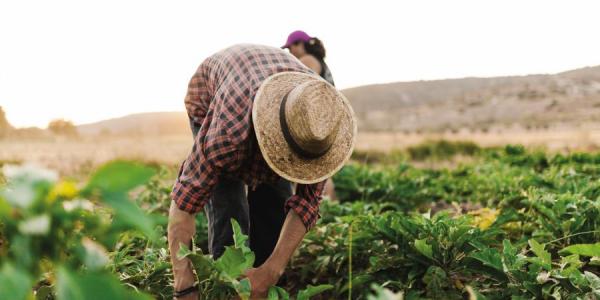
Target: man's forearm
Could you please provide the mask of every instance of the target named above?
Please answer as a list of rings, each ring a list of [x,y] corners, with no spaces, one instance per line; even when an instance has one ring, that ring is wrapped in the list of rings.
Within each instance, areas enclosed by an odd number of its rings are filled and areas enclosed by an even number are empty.
[[[280,276],[283,272],[292,255],[302,241],[307,231],[302,221],[295,211],[290,210],[287,215],[284,223],[276,246],[271,255],[264,264],[264,266],[268,266],[274,270]]]
[[[171,260],[173,268],[174,280],[175,280],[174,285],[175,290],[181,290],[189,287],[193,285],[195,280],[192,270],[192,266],[188,259],[181,260],[177,258],[177,254],[182,243],[188,248],[195,233],[195,216],[179,209],[175,203],[176,202],[171,202],[169,213],[168,236],[169,249],[171,254]]]

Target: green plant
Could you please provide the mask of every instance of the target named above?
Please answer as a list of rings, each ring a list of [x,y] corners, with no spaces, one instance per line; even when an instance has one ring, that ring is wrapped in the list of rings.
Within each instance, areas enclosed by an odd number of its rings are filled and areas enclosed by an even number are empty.
[[[0,259],[0,294],[2,298],[23,299],[32,297],[34,290],[38,299],[56,296],[57,299],[115,299],[119,298],[138,299],[147,299],[147,296],[127,289],[105,268],[109,261],[107,250],[112,248],[123,231],[133,230],[141,232],[153,240],[156,236],[152,219],[140,210],[128,197],[129,191],[147,180],[154,174],[153,170],[137,163],[123,162],[114,162],[101,167],[81,190],[73,182],[59,180],[54,172],[28,167],[4,167],[9,184],[0,189],[0,215],[2,225],[3,247]]]
[[[600,298],[600,153],[550,154],[517,146],[477,150],[472,160],[446,168],[423,168],[407,163],[405,152],[365,159],[366,163],[353,162],[336,175],[335,180],[341,202],[323,201],[320,210],[321,218],[317,226],[307,234],[280,283],[280,287],[271,289],[271,299],[304,298],[317,291],[316,299],[439,299],[594,299]],[[176,170],[164,168],[154,177],[134,175],[145,166],[127,163],[127,167],[101,168],[86,185],[58,179],[50,173],[29,176],[30,183],[20,184],[11,170],[7,173],[8,184],[0,196],[0,292],[11,290],[10,299],[18,299],[34,292],[37,299],[81,297],[102,287],[133,297],[142,297],[136,290],[160,299],[169,299],[172,294],[172,278],[165,234],[171,187]],[[245,238],[236,228],[236,242],[222,261],[203,254],[208,227],[202,213],[198,215],[197,234],[193,249],[181,252],[194,260],[203,294],[207,297],[248,296],[249,286],[242,274],[253,263]],[[132,192],[127,192],[133,185],[117,188],[120,192],[110,192],[131,177],[146,185]],[[25,208],[15,204],[15,199],[35,198]],[[46,221],[44,215],[50,216],[49,233],[42,230]],[[129,195],[135,196],[135,202],[123,201]],[[440,202],[442,209],[429,210]],[[91,288],[91,281],[99,283]],[[126,210],[132,204],[135,210]]]
[[[233,218],[232,221],[234,245],[225,247],[225,251],[222,256],[215,260],[209,255],[203,255],[201,250],[196,249],[188,250],[182,243],[178,256],[180,258],[187,258],[191,260],[198,278],[200,294],[209,299],[229,299],[234,296],[238,296],[242,299],[249,299],[251,291],[251,285],[247,278],[239,279],[244,273],[253,266],[255,257],[254,254],[247,245],[248,237],[242,233],[240,226]],[[319,286],[310,286],[305,289],[298,292],[296,300],[307,300],[311,297],[329,289],[333,287],[326,285],[321,285]],[[285,299],[289,299],[289,295],[284,289],[274,286],[269,289],[268,294],[268,300]]]
[[[407,148],[407,152],[412,160],[420,161],[428,159],[432,159],[436,160],[447,159],[457,155],[473,156],[478,154],[481,149],[477,144],[467,141],[460,141],[454,142],[443,140],[437,141],[427,141],[415,146]]]

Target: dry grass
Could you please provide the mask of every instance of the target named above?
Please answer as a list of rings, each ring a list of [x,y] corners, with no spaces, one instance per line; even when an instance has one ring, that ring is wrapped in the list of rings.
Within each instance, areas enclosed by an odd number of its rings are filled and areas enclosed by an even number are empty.
[[[114,159],[134,159],[176,166],[182,162],[192,147],[192,138],[188,135],[171,136],[92,138],[84,138],[77,140],[62,139],[48,140],[0,140],[0,161],[21,162],[30,162],[57,170],[63,175],[84,174],[95,166]],[[517,143],[532,147],[542,147],[551,151],[577,150],[592,151],[598,150],[600,145],[600,131],[519,131],[496,133],[471,133],[421,134],[387,133],[365,133],[359,134],[356,148],[360,150],[375,150],[385,152],[395,149],[400,149],[415,145],[427,140],[436,140],[443,139],[451,141],[473,141],[482,146],[494,146]]]
[[[98,165],[114,159],[133,159],[178,166],[190,151],[192,144],[191,135],[176,136],[142,137],[130,138],[123,137],[103,138],[84,138],[77,140],[60,139],[56,140],[26,140],[20,141],[0,140],[0,161],[16,161],[32,163],[54,169],[65,175],[81,174]]]
[[[486,133],[480,132],[474,133],[468,132],[429,134],[382,133],[363,133],[358,136],[356,149],[365,150],[390,151],[394,149],[400,149],[416,145],[428,140],[468,141],[472,141],[483,147],[498,146],[509,144],[521,144],[529,147],[544,148],[550,151],[569,151],[573,150],[594,151],[600,149],[600,130],[560,130],[536,131],[514,130],[515,131],[493,132]]]

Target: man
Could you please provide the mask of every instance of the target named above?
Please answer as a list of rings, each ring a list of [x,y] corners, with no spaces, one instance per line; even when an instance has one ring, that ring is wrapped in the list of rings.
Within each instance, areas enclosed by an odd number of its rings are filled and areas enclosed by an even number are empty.
[[[233,244],[230,218],[234,218],[239,222],[243,232],[249,234],[250,247],[256,254],[255,268],[246,273],[251,285],[253,298],[265,297],[268,288],[277,282],[289,260],[307,232],[316,223],[324,181],[342,167],[351,154],[356,133],[356,125],[351,107],[342,94],[303,65],[294,57],[280,49],[256,45],[237,45],[216,53],[204,61],[190,81],[185,103],[195,137],[194,145],[189,156],[182,165],[171,195],[173,200],[169,214],[168,238],[175,281],[175,296],[179,299],[196,299],[195,280],[190,262],[176,258],[180,243],[189,246],[195,230],[195,214],[204,208],[209,222],[209,252],[216,258],[223,254],[225,246]],[[290,181],[297,183],[296,192],[292,193]]]

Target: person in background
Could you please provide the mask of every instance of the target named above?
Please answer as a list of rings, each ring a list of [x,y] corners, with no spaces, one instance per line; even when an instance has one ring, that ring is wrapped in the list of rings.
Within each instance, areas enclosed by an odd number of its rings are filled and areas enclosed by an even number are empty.
[[[333,77],[326,63],[325,64],[326,51],[322,42],[318,38],[309,36],[306,32],[298,30],[291,33],[288,37],[286,42],[282,48],[290,50],[290,53],[300,60],[305,65],[321,76],[324,79],[331,84],[335,86]]]
[[[286,42],[281,48],[284,49],[288,49],[290,53],[300,60],[303,64],[311,69],[332,85],[335,86],[332,74],[329,68],[325,62],[326,51],[322,42],[322,41],[315,37],[312,37],[305,32],[300,30],[290,33]],[[326,181],[323,193],[323,196],[327,197],[333,200],[337,200],[335,193],[335,187],[332,179],[331,178]]]

